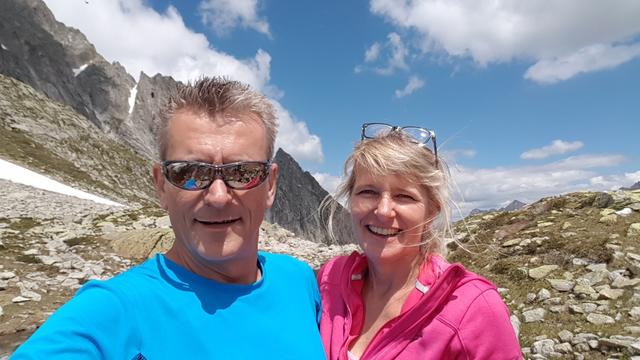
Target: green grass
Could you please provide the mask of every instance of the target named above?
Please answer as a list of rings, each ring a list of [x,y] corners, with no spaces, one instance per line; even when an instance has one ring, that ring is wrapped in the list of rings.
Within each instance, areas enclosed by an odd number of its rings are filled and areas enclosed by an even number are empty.
[[[10,222],[8,228],[12,230],[23,232],[23,233],[37,226],[41,225],[40,221],[36,219],[28,217],[24,217],[22,218],[18,218],[18,220],[16,221]]]
[[[65,240],[64,239],[64,243],[70,247],[76,246],[79,245],[83,245],[94,244],[95,242],[95,238],[90,236],[80,236],[82,237],[77,237]]]

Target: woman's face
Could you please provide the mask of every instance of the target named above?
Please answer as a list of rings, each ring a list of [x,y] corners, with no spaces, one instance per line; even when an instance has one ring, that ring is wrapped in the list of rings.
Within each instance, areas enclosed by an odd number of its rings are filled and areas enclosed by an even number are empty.
[[[365,254],[372,261],[405,261],[414,259],[420,252],[420,247],[415,245],[422,242],[424,233],[428,227],[427,221],[433,214],[436,207],[429,204],[429,197],[425,189],[400,175],[394,175],[374,176],[361,167],[355,167],[355,183],[350,199],[352,220],[356,237]]]

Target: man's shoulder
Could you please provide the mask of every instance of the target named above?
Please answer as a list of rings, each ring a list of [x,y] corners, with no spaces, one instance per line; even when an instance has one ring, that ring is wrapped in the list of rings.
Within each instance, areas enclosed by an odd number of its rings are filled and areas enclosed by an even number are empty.
[[[131,268],[109,279],[103,280],[93,280],[86,283],[78,292],[78,294],[86,291],[98,289],[107,291],[117,296],[123,294],[130,294],[134,292],[144,291],[146,287],[153,286],[154,282],[148,280],[160,278],[155,258],[146,260],[142,263]]]

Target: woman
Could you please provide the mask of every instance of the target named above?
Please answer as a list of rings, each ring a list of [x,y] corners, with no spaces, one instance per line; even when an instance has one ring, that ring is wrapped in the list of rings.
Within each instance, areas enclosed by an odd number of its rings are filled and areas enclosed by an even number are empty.
[[[444,235],[450,232],[448,202],[448,179],[445,165],[437,157],[434,132],[418,127],[398,127],[385,124],[363,124],[362,141],[358,143],[345,164],[345,181],[338,189],[337,198],[345,198],[350,208],[354,233],[363,252],[335,258],[324,265],[318,275],[322,301],[321,337],[329,360],[406,359],[520,359],[521,355],[519,344],[509,319],[508,310],[491,282],[465,269],[459,264],[450,264],[445,261]]]

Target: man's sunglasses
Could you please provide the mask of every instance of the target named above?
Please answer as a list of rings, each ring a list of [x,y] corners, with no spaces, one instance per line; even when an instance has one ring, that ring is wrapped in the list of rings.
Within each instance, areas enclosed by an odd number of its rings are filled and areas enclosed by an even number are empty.
[[[271,163],[267,161],[243,161],[220,165],[190,161],[172,160],[174,161],[162,161],[162,168],[163,173],[168,182],[181,189],[191,191],[202,190],[208,188],[216,178],[222,179],[226,186],[232,189],[241,190],[246,190],[254,188],[264,182],[270,173]]]
[[[422,146],[428,146],[430,142],[433,144],[433,151],[435,158],[436,168],[438,165],[437,146],[436,141],[436,135],[434,131],[425,128],[414,126],[396,126],[384,123],[365,123],[362,125],[361,140],[367,139],[371,139],[385,136],[394,131],[398,131],[403,133]]]

